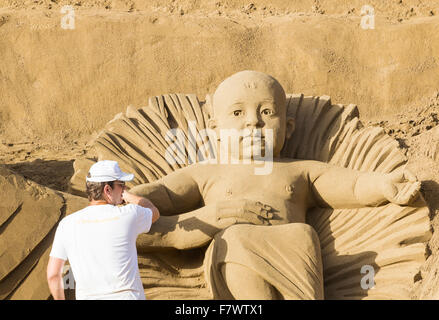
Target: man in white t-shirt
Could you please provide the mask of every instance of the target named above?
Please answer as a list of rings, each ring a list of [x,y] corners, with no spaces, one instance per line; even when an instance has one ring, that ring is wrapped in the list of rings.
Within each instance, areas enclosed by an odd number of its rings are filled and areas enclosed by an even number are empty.
[[[116,161],[103,160],[98,162],[91,166],[86,180],[87,192],[90,203],[87,207],[63,218],[57,228],[47,268],[47,277],[50,290],[54,299],[65,299],[64,294],[62,274],[65,261],[68,260],[76,282],[76,296],[77,300],[88,299],[127,299],[144,300],[145,296],[139,273],[137,256],[136,239],[140,233],[148,232],[153,224],[160,216],[158,209],[148,200],[125,191],[125,181],[131,181],[135,175],[122,172]],[[124,202],[128,205],[120,206]]]

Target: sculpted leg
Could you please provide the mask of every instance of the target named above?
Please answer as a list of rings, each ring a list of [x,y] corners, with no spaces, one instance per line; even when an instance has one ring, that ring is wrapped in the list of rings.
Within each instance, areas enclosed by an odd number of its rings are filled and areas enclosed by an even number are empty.
[[[282,299],[282,297],[278,291],[255,272],[248,268],[239,264],[233,263],[227,263],[222,266],[221,271],[228,288],[234,299],[241,300],[265,300]]]
[[[214,299],[306,299],[323,299],[323,272],[319,240],[315,231],[308,225],[300,223],[273,226],[235,225],[217,234],[206,252],[205,261],[205,273],[209,288]]]

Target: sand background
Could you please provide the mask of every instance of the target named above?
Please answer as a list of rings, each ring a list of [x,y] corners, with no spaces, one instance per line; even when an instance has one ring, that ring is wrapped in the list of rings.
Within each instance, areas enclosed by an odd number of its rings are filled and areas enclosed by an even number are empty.
[[[423,192],[429,203],[434,228],[438,223],[436,216],[439,205],[439,171],[437,149],[439,141],[438,123],[439,105],[439,0],[375,0],[361,1],[327,0],[223,1],[141,1],[81,0],[73,1],[39,0],[32,1],[0,0],[0,163],[32,180],[56,190],[67,191],[69,178],[73,173],[72,162],[90,149],[88,142],[110,120],[129,105],[139,108],[147,104],[149,96],[167,93],[196,93],[200,99],[214,90],[221,80],[237,71],[251,69],[266,72],[277,78],[288,92],[331,96],[333,103],[358,104],[363,123],[381,126],[399,141],[401,149],[410,159],[409,166],[423,182]],[[439,298],[439,283],[437,278],[439,241],[435,233],[430,243],[431,254],[413,291],[413,298]],[[63,14],[59,11],[63,5],[72,5],[75,10],[75,30],[64,30],[60,24]],[[361,28],[361,7],[371,5],[375,11],[375,30]]]
[[[67,136],[76,137],[98,130],[117,113],[132,105],[140,107],[146,104],[148,96],[171,92],[194,93],[201,97],[212,91],[222,79],[235,72],[246,69],[254,69],[271,74],[281,81],[287,92],[301,92],[308,95],[330,95],[335,103],[357,103],[363,116],[384,116],[404,109],[407,105],[435,92],[439,78],[439,15],[439,1],[367,1],[286,1],[273,1],[268,5],[262,1],[250,3],[242,1],[8,1],[0,0],[0,107],[1,133],[7,137],[16,138],[26,137],[43,139],[50,135],[52,140],[63,139]],[[75,30],[65,30],[60,26],[62,15],[60,8],[66,4],[72,4],[75,10]],[[360,28],[361,7],[366,4],[375,8],[375,30]]]

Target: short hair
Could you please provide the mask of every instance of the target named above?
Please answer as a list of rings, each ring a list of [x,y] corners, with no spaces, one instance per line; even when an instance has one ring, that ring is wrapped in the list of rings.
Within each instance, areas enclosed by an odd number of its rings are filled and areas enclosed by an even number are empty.
[[[108,185],[112,188],[114,187],[113,181],[101,182],[95,182],[87,181],[86,184],[86,190],[87,196],[89,201],[96,200],[104,200],[103,193],[104,195],[103,191],[105,186]]]
[[[244,81],[242,85],[247,88],[252,89],[257,89],[258,87],[258,82],[256,81]]]

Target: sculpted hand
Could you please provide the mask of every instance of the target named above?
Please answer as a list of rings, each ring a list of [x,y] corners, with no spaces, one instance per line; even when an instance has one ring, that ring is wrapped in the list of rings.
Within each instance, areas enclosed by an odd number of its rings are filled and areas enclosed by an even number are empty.
[[[400,205],[409,205],[413,203],[419,197],[420,193],[421,182],[417,181],[416,176],[408,170],[404,170],[404,167],[391,173],[386,175],[382,184],[382,190],[384,197],[392,203]]]
[[[236,200],[222,201],[217,203],[216,212],[216,217],[217,221],[224,223],[226,225],[230,225],[238,223],[248,223],[258,225],[271,225],[269,220],[273,218],[272,207],[269,206],[257,201],[243,199],[241,200]]]

